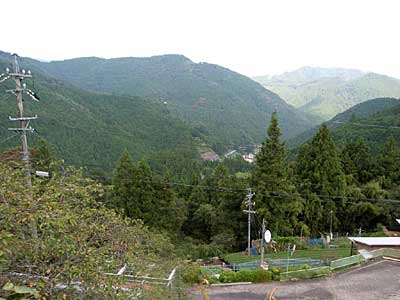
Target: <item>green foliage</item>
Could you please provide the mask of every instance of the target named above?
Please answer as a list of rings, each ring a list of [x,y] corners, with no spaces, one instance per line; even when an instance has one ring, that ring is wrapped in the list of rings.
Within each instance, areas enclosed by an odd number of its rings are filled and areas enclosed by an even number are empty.
[[[372,172],[374,167],[372,163],[372,157],[368,146],[362,139],[357,141],[346,144],[341,154],[343,170],[346,175],[351,175],[353,179],[357,182],[362,184],[367,182],[371,180],[373,176]]]
[[[262,269],[258,269],[254,270],[242,270],[237,272],[229,271],[223,271],[220,275],[219,281],[222,283],[245,282],[249,282],[258,283],[271,281],[273,276],[271,271],[267,271]]]
[[[195,284],[199,283],[203,276],[204,276],[200,267],[201,266],[199,266],[195,264],[189,264],[188,266],[187,264],[182,272],[182,277],[184,281],[185,282],[189,284]]]
[[[335,117],[326,123],[332,133],[333,138],[336,144],[341,148],[347,143],[362,140],[366,142],[373,154],[381,150],[381,145],[385,143],[389,136],[393,136],[397,138],[399,134],[399,130],[395,128],[383,128],[375,127],[375,125],[384,126],[398,126],[398,116],[400,112],[399,100],[395,98],[376,98],[354,106]],[[297,147],[311,139],[317,132],[319,128],[315,128],[308,130],[294,138],[288,141],[288,145],[292,148]]]
[[[160,102],[147,97],[141,98],[135,96],[117,95],[108,95],[85,91],[49,76],[33,66],[34,80],[27,80],[27,86],[35,90],[41,98],[40,102],[31,101],[27,99],[24,103],[25,115],[30,116],[38,114],[39,118],[30,124],[35,128],[35,133],[28,136],[30,146],[38,149],[41,155],[49,155],[48,149],[54,149],[54,155],[63,159],[67,165],[87,166],[90,171],[106,171],[109,175],[124,148],[133,153],[135,159],[154,157],[166,152],[175,157],[184,157],[188,159],[199,159],[196,149],[198,142],[193,139],[191,127],[167,110]],[[15,100],[4,91],[12,87],[12,81],[0,84],[0,140],[10,135],[6,129],[9,125],[7,120],[8,116],[14,116],[16,108]],[[0,151],[19,144],[19,140],[15,137],[8,142],[0,144]],[[10,66],[10,62],[0,56],[0,71]],[[29,66],[29,61],[23,59],[21,63],[25,68]],[[46,151],[43,147],[43,138],[48,143]],[[46,160],[39,162],[39,166],[46,164]],[[180,170],[185,169],[180,165]],[[160,161],[159,165],[164,166]]]
[[[345,213],[345,205],[344,201],[346,182],[342,169],[339,154],[333,141],[330,133],[325,123],[314,137],[309,145],[304,145],[297,159],[296,174],[302,194],[307,195],[306,199],[304,215],[306,224],[309,226],[312,234],[316,235],[322,230],[328,229],[330,224],[330,210],[333,214],[333,223],[335,227],[338,222],[338,218]],[[334,198],[337,197],[336,204]]]
[[[40,297],[39,293],[36,289],[30,288],[26,286],[21,286],[15,285],[10,282],[7,282],[2,289],[7,294],[9,294],[4,298],[7,299],[19,300],[22,299],[40,299]]]
[[[302,209],[301,198],[295,195],[295,187],[290,183],[287,169],[286,154],[284,143],[280,141],[281,134],[276,113],[274,113],[271,119],[271,123],[268,129],[266,141],[262,145],[260,152],[256,155],[256,162],[254,171],[252,175],[252,184],[256,191],[255,201],[258,215],[264,218],[270,230],[275,234],[293,234],[297,227],[298,216]]]
[[[280,275],[280,279],[283,280],[296,280],[301,279],[316,278],[326,276],[330,274],[331,273],[330,268],[331,267],[322,267],[318,268],[306,269],[301,270],[286,272],[281,273]]]
[[[155,175],[147,164],[141,160],[137,166],[132,162],[127,152],[124,152],[119,161],[115,169],[113,177],[113,189],[111,199],[109,205],[121,210],[127,217],[134,219],[142,219],[146,225],[172,233],[179,233],[182,225],[186,218],[186,204],[179,199],[167,181],[160,176]]]
[[[172,115],[177,116],[190,123],[193,130],[193,135],[204,139],[216,151],[220,153],[231,143],[236,145],[254,143],[262,139],[263,125],[263,120],[271,115],[274,109],[279,109],[285,137],[293,136],[308,128],[312,125],[309,121],[277,96],[249,78],[219,66],[206,63],[195,63],[181,55],[164,55],[145,58],[119,58],[113,59],[83,58],[46,63],[27,59],[26,63],[50,75],[86,90],[117,95],[130,95],[156,99],[160,104],[165,102],[164,109]]]
[[[173,247],[165,236],[152,232],[139,221],[123,219],[112,210],[105,207],[99,200],[104,194],[103,186],[82,176],[81,172],[68,168],[61,174],[55,173],[51,179],[44,181],[35,177],[31,191],[26,189],[24,172],[0,164],[0,193],[1,197],[0,214],[0,230],[2,253],[0,284],[4,284],[10,281],[17,286],[28,279],[32,287],[38,290],[40,294],[48,299],[77,298],[75,289],[71,286],[71,282],[77,282],[84,288],[80,291],[81,297],[87,298],[118,299],[113,286],[120,284],[119,279],[105,275],[106,272],[115,272],[126,263],[135,273],[148,272],[148,266],[154,264],[151,275],[166,277],[176,263],[173,257]],[[119,297],[128,297],[130,292],[122,292]],[[26,274],[22,277],[13,276],[14,272]],[[68,286],[64,290],[57,288],[57,284]],[[135,287],[131,292],[136,294]],[[147,293],[152,295],[152,290]],[[154,295],[153,299],[159,299]]]

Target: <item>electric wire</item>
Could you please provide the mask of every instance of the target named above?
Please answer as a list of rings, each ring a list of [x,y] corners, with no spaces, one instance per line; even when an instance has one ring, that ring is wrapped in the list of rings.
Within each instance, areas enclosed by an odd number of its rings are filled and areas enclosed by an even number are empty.
[[[377,124],[360,123],[352,122],[351,122],[333,121],[333,123],[342,124],[348,124],[363,127],[372,127],[386,129],[400,129],[400,126],[381,125]]]

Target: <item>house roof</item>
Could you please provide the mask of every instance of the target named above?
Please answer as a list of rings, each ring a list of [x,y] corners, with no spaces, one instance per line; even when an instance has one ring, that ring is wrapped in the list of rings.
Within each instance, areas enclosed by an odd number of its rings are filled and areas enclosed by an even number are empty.
[[[400,246],[400,237],[348,237],[351,241],[369,246]]]

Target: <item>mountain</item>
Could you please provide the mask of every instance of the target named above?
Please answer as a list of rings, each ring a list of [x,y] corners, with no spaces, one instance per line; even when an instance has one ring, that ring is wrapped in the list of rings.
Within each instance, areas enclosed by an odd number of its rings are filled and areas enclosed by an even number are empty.
[[[365,140],[374,150],[378,149],[390,136],[395,136],[400,138],[400,128],[394,128],[400,125],[400,99],[390,98],[377,98],[361,103],[339,114],[326,123],[331,131],[335,142],[339,145],[347,142],[356,140],[360,138]],[[318,130],[318,126],[313,128],[288,141],[288,145],[292,148],[297,147],[311,139]]]
[[[194,129],[195,133],[209,144],[213,149],[219,153],[234,146],[258,143],[265,137],[265,130],[273,111],[277,111],[284,138],[290,138],[315,125],[316,121],[287,104],[276,94],[264,88],[258,83],[249,78],[217,65],[205,63],[195,63],[181,55],[163,55],[143,58],[129,57],[125,58],[105,59],[92,57],[50,62],[42,62],[26,59],[25,62],[36,67],[49,76],[57,78],[89,91],[105,93],[116,95],[133,95],[157,100],[164,105],[171,113],[188,122]]]
[[[79,166],[93,166],[103,170],[111,170],[124,149],[128,150],[135,159],[158,156],[162,153],[174,152],[176,154],[183,152],[191,158],[195,158],[197,143],[193,137],[193,129],[187,124],[176,117],[163,105],[151,99],[124,95],[107,95],[83,90],[61,80],[45,75],[33,67],[34,80],[26,80],[28,86],[37,92],[40,97],[40,102],[31,101],[29,97],[24,101],[25,115],[30,116],[38,115],[38,119],[31,122],[37,133],[29,134],[28,139],[31,146],[35,144],[40,137],[46,139],[50,144],[67,163]],[[16,116],[17,110],[15,97],[5,92],[6,89],[16,88],[12,81],[0,84],[0,151],[19,144],[18,134],[8,140],[13,134],[6,129],[16,125],[9,121],[7,116]],[[11,66],[9,56],[4,54],[0,59],[0,71]],[[22,61],[21,67],[27,67]]]
[[[304,67],[292,72],[288,72],[275,76],[262,76],[253,78],[264,86],[278,94],[290,104],[305,112],[311,113],[327,120],[357,104],[371,99],[383,97],[400,97],[400,80],[383,75],[350,69],[342,69],[320,68]]]

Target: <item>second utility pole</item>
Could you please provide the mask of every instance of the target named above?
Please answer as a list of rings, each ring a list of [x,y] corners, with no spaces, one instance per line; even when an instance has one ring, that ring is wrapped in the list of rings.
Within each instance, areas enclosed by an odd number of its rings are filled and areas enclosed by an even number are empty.
[[[263,218],[262,224],[262,228],[261,245],[261,259],[260,266],[262,267],[264,263],[264,256],[265,248],[264,250],[265,238],[265,230],[266,232],[265,223],[265,219]]]
[[[251,192],[251,189],[249,189],[249,191],[246,197],[245,205],[246,205],[248,209],[243,211],[247,213],[248,213],[248,250],[247,248],[248,256],[252,255],[251,254],[251,215],[256,213],[257,212],[253,211],[253,207],[255,204],[256,203],[252,201],[252,197],[256,194]]]

